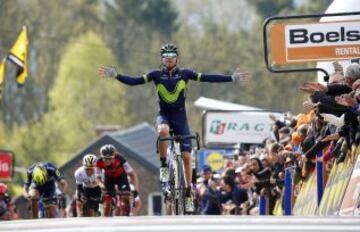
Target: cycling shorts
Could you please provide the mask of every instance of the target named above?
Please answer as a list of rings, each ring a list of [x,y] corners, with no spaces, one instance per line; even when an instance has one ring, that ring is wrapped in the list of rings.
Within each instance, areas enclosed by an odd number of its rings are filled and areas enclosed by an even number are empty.
[[[119,192],[120,191],[129,191],[130,193],[130,186],[128,180],[127,175],[122,175],[118,177],[105,176],[104,181],[105,186],[106,190],[106,194],[109,194],[114,197],[116,194],[115,184],[116,186],[117,184]]]
[[[175,135],[190,135],[190,128],[189,128],[185,109],[180,109],[182,110],[174,111],[175,112],[160,111],[156,119],[156,125],[165,124],[169,125],[170,129],[172,129],[173,130]],[[181,152],[191,152],[192,147],[191,145],[191,141],[192,140],[188,139],[181,142],[180,147]]]

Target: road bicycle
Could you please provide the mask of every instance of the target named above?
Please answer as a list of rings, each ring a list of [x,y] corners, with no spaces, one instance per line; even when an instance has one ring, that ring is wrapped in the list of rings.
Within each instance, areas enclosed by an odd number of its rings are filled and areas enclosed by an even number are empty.
[[[158,152],[159,143],[163,141],[170,141],[171,144],[168,150],[168,156],[169,164],[168,162],[169,174],[169,193],[165,197],[166,202],[170,203],[170,210],[172,215],[185,215],[185,200],[186,186],[187,186],[184,169],[184,165],[181,152],[180,151],[180,143],[185,140],[195,140],[197,144],[196,150],[200,149],[199,134],[182,136],[171,133],[170,137],[162,138],[158,137],[157,142],[157,154]]]

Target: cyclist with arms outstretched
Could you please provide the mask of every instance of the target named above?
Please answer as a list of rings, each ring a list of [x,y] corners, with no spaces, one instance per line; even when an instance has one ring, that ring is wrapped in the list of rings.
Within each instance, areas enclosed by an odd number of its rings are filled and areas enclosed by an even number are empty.
[[[170,132],[170,127],[176,135],[190,135],[190,130],[188,125],[185,107],[185,102],[187,85],[189,80],[204,82],[225,82],[249,80],[251,75],[247,73],[241,73],[238,68],[233,75],[222,75],[204,74],[198,73],[188,69],[181,69],[177,67],[178,57],[178,50],[173,44],[167,44],[162,47],[160,52],[161,56],[161,61],[164,68],[160,70],[154,70],[140,77],[132,77],[117,73],[116,68],[102,66],[99,70],[100,77],[114,78],[123,83],[129,85],[138,85],[147,83],[153,81],[156,87],[159,99],[160,110],[156,119],[157,130],[161,138],[168,137]],[[181,150],[184,162],[187,187],[185,202],[185,212],[193,212],[194,208],[191,190],[192,171],[191,168],[191,140],[186,140],[181,143]],[[160,181],[163,192],[168,187],[169,173],[167,166],[166,156],[167,152],[167,142],[164,141],[159,143],[159,150],[161,163],[160,172]]]

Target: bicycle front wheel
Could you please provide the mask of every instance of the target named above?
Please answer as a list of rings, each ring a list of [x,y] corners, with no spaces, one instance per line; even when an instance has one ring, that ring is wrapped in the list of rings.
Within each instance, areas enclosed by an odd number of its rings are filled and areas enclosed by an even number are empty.
[[[185,185],[184,166],[183,162],[182,157],[178,158],[176,164],[174,165],[175,167],[174,173],[175,185],[175,194],[173,208],[173,214],[176,215],[184,215],[185,211]]]

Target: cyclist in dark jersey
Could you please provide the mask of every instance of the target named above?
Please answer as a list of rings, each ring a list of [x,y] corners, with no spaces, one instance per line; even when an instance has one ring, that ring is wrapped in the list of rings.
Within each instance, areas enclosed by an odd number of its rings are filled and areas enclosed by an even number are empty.
[[[38,202],[41,198],[44,207],[49,218],[53,218],[56,216],[57,198],[56,191],[56,187],[55,180],[59,183],[61,188],[64,193],[66,193],[68,189],[68,185],[66,181],[60,173],[57,167],[51,163],[48,162],[44,163],[35,163],[28,169],[27,174],[27,179],[24,185],[23,196],[31,201],[32,218],[38,218]]]
[[[100,150],[101,157],[97,160],[96,167],[103,170],[103,179],[101,176],[97,176],[97,180],[103,190],[105,190],[103,197],[104,207],[105,205],[103,215],[106,216],[112,216],[112,210],[111,210],[113,199],[115,199],[116,193],[118,191],[131,192],[130,186],[128,180],[128,174],[134,184],[134,186],[136,191],[139,192],[139,183],[138,178],[136,173],[129,163],[125,159],[122,155],[119,154],[114,146],[110,144],[105,144],[107,145],[102,146]],[[129,207],[131,203],[129,198],[125,197],[124,200],[128,201]]]
[[[233,75],[222,75],[204,74],[198,73],[188,69],[181,69],[177,67],[178,55],[178,50],[173,44],[167,44],[162,47],[160,52],[164,69],[152,71],[140,77],[132,77],[117,73],[116,68],[102,66],[99,70],[100,77],[114,78],[123,83],[129,85],[138,85],[147,83],[153,81],[156,87],[158,95],[160,109],[156,120],[157,128],[160,137],[169,137],[170,128],[173,129],[175,134],[180,135],[189,135],[190,131],[187,120],[185,105],[186,93],[187,85],[189,80],[204,82],[225,82],[249,80],[251,77],[249,73],[241,73],[238,68]],[[192,172],[191,167],[191,140],[181,142],[181,150],[184,161],[187,186],[185,205],[185,209],[188,213],[194,211],[191,189]],[[160,180],[163,191],[167,186],[169,175],[166,158],[167,150],[167,142],[160,142],[159,149],[161,163],[160,172]]]

